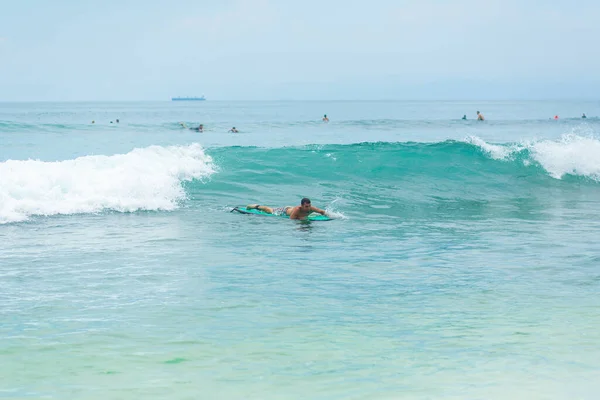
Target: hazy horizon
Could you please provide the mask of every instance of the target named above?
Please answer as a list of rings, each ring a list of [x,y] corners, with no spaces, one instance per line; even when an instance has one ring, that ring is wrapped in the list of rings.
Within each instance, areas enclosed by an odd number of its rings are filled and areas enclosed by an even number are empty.
[[[600,55],[593,51],[600,29],[596,22],[600,14],[600,4],[586,0],[581,1],[575,6],[553,1],[485,1],[459,0],[450,4],[437,0],[395,2],[383,0],[368,3],[352,1],[305,2],[301,5],[264,0],[228,0],[220,2],[182,0],[178,2],[126,0],[122,2],[108,0],[102,4],[88,4],[66,1],[47,3],[36,0],[5,5],[0,20],[0,101],[168,101],[171,97],[205,95],[209,101],[334,100],[458,100],[596,100],[600,91]]]
[[[519,98],[515,98],[495,99],[491,98],[471,99],[448,99],[438,98],[416,99],[343,99],[339,98],[323,99],[298,99],[275,98],[271,99],[220,99],[216,100],[206,99],[211,103],[236,103],[255,102],[259,103],[280,102],[298,103],[307,102],[326,102],[331,103],[338,102],[361,103],[359,102],[370,103],[384,102],[391,103],[441,103],[446,102],[450,103],[454,102],[459,103],[520,103],[537,102],[535,103],[553,102],[576,103],[596,103],[600,100],[596,98],[533,98],[529,99]],[[172,102],[171,98],[165,99],[109,99],[91,100],[87,99],[59,100],[0,100],[0,104],[27,103],[155,103]]]

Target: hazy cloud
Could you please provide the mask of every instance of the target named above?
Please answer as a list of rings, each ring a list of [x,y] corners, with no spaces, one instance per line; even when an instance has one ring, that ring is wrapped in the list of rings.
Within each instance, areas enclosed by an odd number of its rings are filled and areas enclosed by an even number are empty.
[[[599,91],[600,54],[594,51],[600,28],[596,21],[600,11],[600,5],[591,0],[579,0],[576,5],[555,0],[380,0],[374,1],[346,0],[287,2],[272,0],[181,0],[175,3],[132,0],[117,4],[116,0],[107,0],[110,4],[38,3],[36,8],[25,7],[20,1],[7,5],[0,16],[0,25],[11,37],[10,45],[1,46],[3,61],[0,65],[0,94],[4,99],[49,97],[59,99],[168,99],[171,95],[205,93],[209,99],[378,98],[447,97],[481,96],[552,97],[586,95]]]

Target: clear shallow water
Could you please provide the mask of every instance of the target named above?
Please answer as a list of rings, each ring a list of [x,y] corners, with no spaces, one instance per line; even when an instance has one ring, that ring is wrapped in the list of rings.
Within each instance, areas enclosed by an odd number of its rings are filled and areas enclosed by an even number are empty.
[[[600,145],[596,103],[525,102],[521,103],[353,102],[207,103],[3,104],[0,108],[0,351],[0,396],[11,398],[358,398],[593,399],[600,388],[599,245]],[[254,202],[275,206],[295,204],[305,195],[338,218],[328,223],[306,223],[228,213],[231,207]],[[489,118],[484,124],[458,119],[479,109]],[[208,132],[200,134],[180,129],[178,122],[206,125]],[[319,121],[324,112],[332,119],[326,126]],[[236,135],[225,133],[232,125],[242,131]],[[559,122],[547,119],[559,113]]]

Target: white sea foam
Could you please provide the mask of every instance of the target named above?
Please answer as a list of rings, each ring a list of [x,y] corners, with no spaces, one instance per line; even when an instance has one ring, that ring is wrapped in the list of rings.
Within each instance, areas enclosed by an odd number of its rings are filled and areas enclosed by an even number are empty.
[[[342,213],[338,211],[337,210],[335,204],[337,202],[341,199],[337,198],[334,200],[326,206],[325,210],[330,217],[334,219],[348,219],[348,217]]]
[[[123,212],[131,212],[139,210],[174,210],[180,201],[185,199],[185,193],[182,186],[183,181],[207,178],[214,172],[214,165],[210,156],[206,155],[200,145],[194,144],[189,146],[179,146],[167,147],[153,146],[134,150],[126,154],[107,156],[87,156],[65,161],[47,162],[32,160],[19,161],[11,160],[0,163],[0,224],[25,220],[34,215],[49,215],[99,212],[103,210],[113,210]]]
[[[476,146],[480,148],[487,154],[492,158],[498,160],[507,160],[511,158],[511,156],[523,149],[523,147],[519,145],[512,145],[508,146],[504,145],[496,145],[490,144],[486,142],[482,139],[475,136],[470,136],[465,141]]]
[[[496,145],[490,144],[477,137],[469,137],[465,141],[480,148],[493,159],[508,161],[514,159],[517,154],[525,150],[529,150],[529,157],[521,160],[526,166],[536,163],[543,167],[553,178],[560,179],[568,174],[588,177],[595,180],[600,181],[600,141],[592,136],[582,136],[572,133],[561,136],[558,140],[549,140],[549,139],[529,141],[517,144],[505,145]]]
[[[552,177],[560,179],[566,174],[585,176],[595,180],[600,181],[600,141],[593,137],[584,137],[573,134],[564,135],[558,140],[543,140],[531,143],[528,146],[532,158],[544,167]]]

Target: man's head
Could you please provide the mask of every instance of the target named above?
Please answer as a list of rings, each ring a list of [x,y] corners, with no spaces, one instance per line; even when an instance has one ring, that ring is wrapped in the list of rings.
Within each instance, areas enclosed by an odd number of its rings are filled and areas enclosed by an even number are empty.
[[[480,113],[480,111],[478,111],[475,113],[479,115]]]
[[[301,206],[302,208],[307,210],[311,208],[311,200],[307,198],[303,198],[301,201]]]

